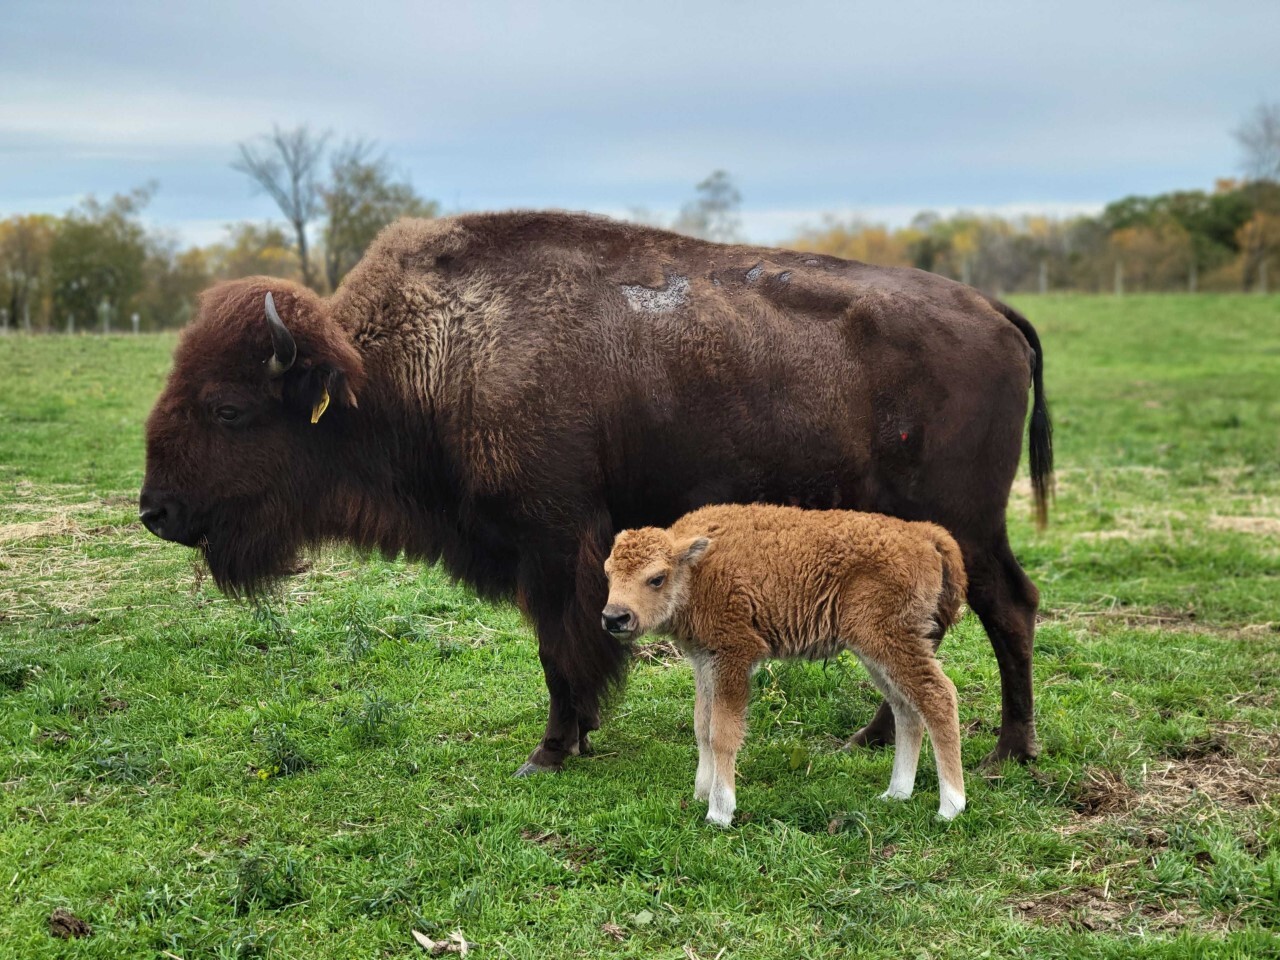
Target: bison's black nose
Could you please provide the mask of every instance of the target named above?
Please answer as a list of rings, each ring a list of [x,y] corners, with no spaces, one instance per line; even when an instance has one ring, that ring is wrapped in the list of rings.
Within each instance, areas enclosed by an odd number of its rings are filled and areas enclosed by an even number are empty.
[[[631,611],[621,606],[610,604],[603,609],[602,616],[602,626],[608,632],[615,635],[623,635],[633,632],[635,624],[635,617]]]
[[[145,490],[140,494],[139,507],[139,518],[146,528],[155,535],[163,539],[190,545],[190,539],[185,520],[185,512],[180,501],[171,495],[154,493]]]

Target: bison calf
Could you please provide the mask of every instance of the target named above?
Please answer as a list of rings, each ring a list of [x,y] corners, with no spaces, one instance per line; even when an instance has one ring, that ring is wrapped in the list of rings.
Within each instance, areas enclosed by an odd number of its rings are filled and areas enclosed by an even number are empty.
[[[933,742],[940,782],[940,817],[951,820],[965,808],[956,690],[934,656],[938,641],[956,619],[966,591],[966,577],[958,545],[942,527],[872,514],[760,505],[709,506],[686,515],[668,529],[649,527],[620,532],[604,565],[609,581],[608,603],[602,614],[603,627],[617,638],[631,638],[652,630],[670,633],[694,665],[696,684],[695,728],[699,751],[694,797],[709,800],[707,821],[727,827],[735,809],[735,759],[743,740],[750,674],[765,658],[828,658],[847,648],[862,661],[891,706],[896,724],[894,765],[885,798],[906,799],[912,795],[924,726]]]

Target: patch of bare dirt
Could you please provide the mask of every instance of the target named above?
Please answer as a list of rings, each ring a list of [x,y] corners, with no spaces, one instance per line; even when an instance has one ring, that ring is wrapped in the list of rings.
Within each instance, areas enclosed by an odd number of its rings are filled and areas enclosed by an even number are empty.
[[[681,660],[681,653],[672,642],[667,640],[656,640],[639,645],[636,649],[636,659],[643,660],[653,663],[664,664]]]
[[[1192,742],[1180,750],[1175,758],[1148,768],[1142,791],[1143,805],[1161,812],[1178,809],[1206,800],[1223,807],[1246,807],[1269,802],[1280,795],[1280,731],[1262,730],[1245,723],[1222,723],[1207,735]]]
[[[1180,903],[1175,906],[1138,902],[1127,896],[1125,891],[1107,886],[1086,886],[1066,889],[1016,903],[1016,908],[1024,919],[1050,925],[1061,925],[1092,932],[1108,932],[1137,928],[1160,931],[1175,931],[1194,921],[1197,931],[1209,929],[1224,929],[1227,924],[1225,918],[1202,914],[1194,905]]]
[[[1107,529],[1109,530],[1087,531],[1075,534],[1074,539],[1087,542],[1099,542],[1116,540],[1133,541],[1150,538],[1155,535],[1158,531],[1142,529]]]
[[[1214,515],[1209,518],[1209,525],[1210,529],[1229,531],[1261,536],[1280,537],[1280,518],[1265,516],[1232,516]]]
[[[84,537],[84,532],[81,526],[69,512],[58,512],[42,520],[6,524],[0,525],[0,544],[14,544],[36,539],[55,536]]]
[[[1169,757],[1147,764],[1140,786],[1135,789],[1119,772],[1105,768],[1089,768],[1082,783],[1072,793],[1073,804],[1082,818],[1120,818],[1134,811],[1163,815],[1206,802],[1218,807],[1241,808],[1267,803],[1280,795],[1280,731],[1261,730],[1241,721],[1218,724],[1214,729],[1171,752]],[[1077,824],[1063,828],[1068,834],[1087,828],[1089,824]]]
[[[1081,604],[1042,609],[1037,622],[1079,620],[1109,626],[1120,625],[1126,627],[1162,630],[1173,629],[1186,632],[1231,633],[1231,628],[1216,629],[1196,624],[1197,612],[1193,607],[1175,608],[1159,605],[1145,611],[1114,604],[1104,609],[1093,609]]]
[[[56,908],[51,914],[48,921],[51,936],[61,939],[74,939],[86,937],[92,934],[92,926],[69,911],[62,908]]]
[[[1120,773],[1106,768],[1091,768],[1086,774],[1084,781],[1076,790],[1073,798],[1076,809],[1084,817],[1097,817],[1127,812],[1135,806],[1139,796]]]
[[[574,873],[579,873],[583,868],[595,855],[595,849],[589,846],[580,845],[551,831],[523,830],[521,834],[522,839],[540,846],[557,855],[565,867]]]

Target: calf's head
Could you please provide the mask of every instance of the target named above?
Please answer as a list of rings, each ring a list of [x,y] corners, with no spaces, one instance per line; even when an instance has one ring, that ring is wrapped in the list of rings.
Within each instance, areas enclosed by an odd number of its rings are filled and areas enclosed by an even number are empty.
[[[179,342],[170,376],[147,421],[147,466],[139,503],[141,521],[157,537],[202,549],[218,587],[234,593],[253,593],[294,566],[300,546],[326,536],[318,510],[335,475],[335,465],[364,376],[362,361],[346,334],[326,316],[325,303],[309,290],[284,281],[258,277],[217,285],[201,296],[198,313]]]
[[[662,629],[681,608],[686,600],[692,570],[709,548],[711,541],[703,536],[677,540],[665,529],[647,527],[623,532],[618,535],[604,567],[609,583],[608,601],[602,612],[602,625],[606,631],[621,639],[636,637],[646,632]]]

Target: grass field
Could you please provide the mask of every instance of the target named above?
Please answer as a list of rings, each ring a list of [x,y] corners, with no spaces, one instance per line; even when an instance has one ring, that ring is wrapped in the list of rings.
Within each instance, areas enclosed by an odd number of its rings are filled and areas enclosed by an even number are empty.
[[[692,792],[695,757],[690,670],[658,649],[636,663],[627,695],[595,739],[598,755],[573,761],[561,776],[518,780],[509,776],[541,733],[545,694],[531,633],[512,609],[486,606],[433,570],[340,552],[322,555],[265,610],[221,599],[187,551],[147,536],[136,521],[144,417],[163,380],[172,337],[4,338],[0,353],[0,957],[387,957],[417,954],[413,930],[439,941],[458,930],[481,957],[1264,957],[1280,953],[1280,297],[1196,296],[1021,299],[1042,334],[1057,432],[1060,486],[1050,530],[1033,533],[1024,483],[1011,510],[1015,548],[1044,592],[1035,671],[1042,759],[983,777],[973,767],[993,745],[999,706],[997,666],[971,615],[943,644],[945,666],[960,688],[970,808],[951,826],[935,821],[936,779],[926,757],[915,798],[901,806],[880,802],[892,757],[837,748],[875,707],[869,683],[851,663],[781,665],[758,673],[739,782],[740,825],[726,832],[707,827]],[[53,938],[49,918],[61,908],[91,925],[88,937]]]

